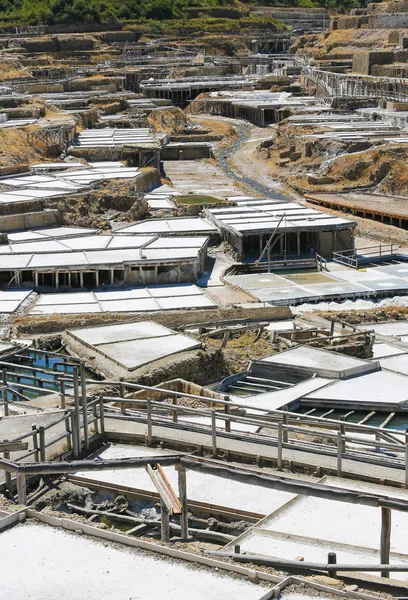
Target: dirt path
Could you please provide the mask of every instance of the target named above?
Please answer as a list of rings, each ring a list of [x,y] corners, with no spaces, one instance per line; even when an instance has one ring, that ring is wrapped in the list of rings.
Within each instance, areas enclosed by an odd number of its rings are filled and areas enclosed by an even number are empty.
[[[235,128],[238,134],[236,138],[229,144],[222,143],[214,145],[213,149],[215,157],[218,163],[228,176],[244,185],[248,194],[286,200],[290,199],[291,195],[282,187],[281,183],[268,173],[268,165],[257,156],[256,147],[263,141],[274,137],[276,127],[260,128],[243,120],[206,115],[202,117],[193,117],[198,121],[205,121],[226,122]]]
[[[268,197],[294,201],[312,208],[317,209],[315,205],[307,203],[302,196],[275,179],[269,171],[267,162],[258,157],[256,149],[261,142],[274,136],[276,127],[260,128],[241,120],[207,115],[201,119],[227,122],[237,130],[238,135],[234,142],[226,147],[221,144],[214,147],[214,153],[219,164],[230,177],[244,184],[249,193]],[[361,246],[370,243],[394,243],[407,248],[407,235],[405,230],[379,222],[350,215],[334,210],[319,206],[317,210],[356,221],[358,225],[356,233],[358,238],[362,238]],[[200,121],[200,117],[195,117],[196,121]]]

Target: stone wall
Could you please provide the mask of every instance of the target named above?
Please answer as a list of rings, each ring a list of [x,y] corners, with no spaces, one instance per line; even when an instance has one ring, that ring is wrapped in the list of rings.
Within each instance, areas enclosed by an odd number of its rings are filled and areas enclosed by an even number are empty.
[[[403,28],[408,27],[408,13],[388,13],[386,14],[381,14],[373,16],[362,17],[362,23],[361,27],[367,29],[392,29]]]
[[[127,322],[137,322],[149,320],[174,329],[192,324],[204,322],[210,324],[225,320],[266,321],[273,321],[290,318],[292,314],[290,308],[286,306],[264,306],[260,304],[255,304],[249,309],[237,307],[187,311],[189,310],[164,312],[160,314],[154,313],[147,313],[130,315],[122,313],[114,313],[82,315],[59,315],[47,317],[18,317],[15,321],[15,332],[21,334],[39,334],[60,332],[66,329],[97,326]]]
[[[396,64],[386,65],[373,65],[371,72],[372,76],[384,77],[408,78],[408,64],[400,64]]]
[[[361,17],[357,16],[346,16],[344,17],[340,17],[334,20],[333,21],[333,29],[339,30],[342,29],[359,29],[361,25]]]
[[[50,210],[34,212],[29,212],[18,214],[12,214],[2,215],[0,219],[0,231],[7,232],[18,230],[24,230],[43,227],[49,227],[58,225],[60,224],[58,209],[50,209]]]
[[[82,51],[93,50],[95,45],[93,38],[89,36],[43,36],[45,37],[26,38],[21,41],[22,46],[26,51],[32,53],[53,52],[61,52]]]
[[[353,62],[353,66],[352,68],[353,72],[367,75],[371,75],[372,67],[374,65],[379,65],[390,64],[394,62],[395,53],[391,51],[363,51],[354,53]]]
[[[108,31],[96,35],[95,37],[102,40],[102,41],[110,43],[115,42],[135,42],[138,40],[139,34],[133,31]]]

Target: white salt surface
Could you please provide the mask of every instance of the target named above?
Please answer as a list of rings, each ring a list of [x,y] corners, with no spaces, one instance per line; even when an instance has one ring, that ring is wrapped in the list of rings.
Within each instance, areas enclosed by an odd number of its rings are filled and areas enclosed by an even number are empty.
[[[292,538],[290,536],[278,537],[273,536],[268,532],[264,532],[260,529],[254,529],[245,538],[240,541],[241,551],[245,552],[265,555],[288,560],[295,560],[297,556],[302,556],[306,562],[314,562],[327,563],[327,554],[330,552],[336,552],[338,563],[363,564],[375,564],[380,562],[379,555],[379,551],[369,550],[354,550],[350,547],[344,547],[337,545],[332,541],[326,542],[320,542],[317,540],[308,540]],[[401,563],[408,562],[398,558],[395,562]],[[401,573],[405,580],[405,574]]]
[[[95,346],[95,349],[106,357],[111,359],[127,369],[132,370],[149,363],[177,353],[200,348],[201,344],[183,335],[165,335],[160,337],[153,337],[145,339],[137,339],[109,344],[103,344]]]
[[[396,347],[386,343],[375,343],[373,346],[373,359],[377,359],[382,358],[394,356],[407,353],[408,351]]]
[[[396,322],[378,323],[367,324],[367,329],[373,329],[377,335],[384,336],[398,337],[408,334],[408,321],[394,321]]]
[[[131,289],[106,291],[47,294],[42,295],[31,310],[30,314],[35,314],[107,312],[146,312],[162,310],[202,307],[215,308],[216,304],[207,297],[197,286],[189,284],[183,285],[167,285],[144,288],[139,287]]]
[[[263,529],[307,537],[336,543],[353,545],[368,548],[379,549],[381,524],[381,509],[372,507],[311,497],[303,497],[285,509],[262,524]],[[407,555],[406,533],[408,526],[408,514],[393,510],[391,532],[391,551]]]
[[[365,300],[361,299],[357,300],[346,300],[342,302],[322,302],[314,304],[305,303],[297,306],[292,306],[291,309],[294,314],[300,314],[308,312],[325,311],[359,311],[377,308],[396,307],[408,307],[408,296],[394,296],[379,301]]]
[[[7,548],[0,563],[1,598],[17,599],[66,600],[132,600],[141,599],[148,600],[192,598],[196,600],[217,600],[223,597],[238,600],[258,600],[269,590],[266,586],[255,585],[248,582],[202,569],[198,570],[191,565],[157,557],[153,554],[145,554],[126,547],[113,546],[94,539],[47,526],[28,522],[14,527],[0,534],[0,542],[3,548]],[[33,552],[27,552],[27,548],[36,548]]]
[[[261,493],[257,486],[241,483],[218,477],[188,470],[187,479],[187,495],[190,500],[256,513],[260,515],[265,515],[269,514],[293,498],[292,494],[275,490],[263,489]],[[150,478],[144,469],[127,470],[118,470],[94,472],[77,472],[75,476],[81,476],[90,479],[117,484],[142,490],[157,491]],[[99,455],[105,459],[144,456],[153,456],[159,454],[170,454],[165,452],[140,446],[112,445]],[[174,467],[165,467],[164,471],[174,489],[178,490],[177,475]]]

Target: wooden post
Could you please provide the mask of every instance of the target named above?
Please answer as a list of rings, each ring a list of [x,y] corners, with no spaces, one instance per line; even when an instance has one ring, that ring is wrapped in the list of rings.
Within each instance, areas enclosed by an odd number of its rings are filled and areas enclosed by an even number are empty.
[[[87,404],[86,385],[86,381],[85,366],[83,362],[81,362],[80,367],[81,389],[82,411],[83,417],[84,439],[84,444],[86,451],[89,447],[89,438],[88,415]]]
[[[67,448],[68,450],[72,450],[72,443],[70,425],[70,412],[68,411],[66,411],[66,416],[69,417],[65,419],[65,427],[67,434],[66,438],[67,442]]]
[[[103,437],[105,434],[105,430],[104,411],[104,405],[103,396],[99,396],[99,407],[100,427],[100,433]]]
[[[27,500],[26,481],[26,477],[25,473],[21,473],[17,471],[17,485],[18,503],[22,505],[26,505]]]
[[[36,450],[35,455],[35,460],[36,462],[40,462],[40,456],[38,443],[37,428],[36,424],[32,424],[33,438],[33,449],[35,449]]]
[[[187,490],[186,473],[186,469],[183,467],[176,466],[178,473],[178,478],[179,498],[182,505],[182,511],[180,516],[181,534],[181,539],[188,540],[188,507]]]
[[[342,476],[342,448],[343,444],[342,435],[341,431],[338,431],[337,434],[337,476],[340,477]]]
[[[65,384],[65,380],[61,379],[60,382],[60,405],[61,409],[65,409],[66,407],[66,395]]]
[[[9,390],[5,389],[2,395],[4,403],[5,402],[3,410],[4,410],[4,417],[8,417],[9,416],[8,395],[8,391]],[[7,386],[7,369],[3,369],[2,372],[2,384],[3,386]]]
[[[169,513],[167,508],[162,499],[161,502],[161,541],[164,542],[169,542],[170,536],[169,517]]]
[[[342,436],[345,436],[346,432],[346,430],[344,422],[344,416],[342,416],[341,415],[340,420],[339,430],[342,435]],[[345,437],[342,437],[342,452],[344,455],[346,448],[346,442],[344,438]]]
[[[172,421],[174,422],[178,422],[178,417],[177,408],[175,408],[173,409],[172,410]],[[176,407],[177,405],[177,398],[175,395],[172,400],[172,404]]]
[[[381,529],[380,552],[380,562],[385,565],[389,564],[390,550],[391,528],[391,509],[385,507],[381,507]],[[381,574],[382,577],[389,577],[389,571],[382,571]]]
[[[286,428],[284,427],[282,428],[283,432],[283,442],[286,443],[287,443],[289,438],[289,434]],[[283,426],[287,426],[288,424],[288,416],[286,412],[284,412],[282,416],[282,424]],[[287,411],[287,407],[284,407],[283,410],[286,411]]]
[[[94,403],[92,407],[93,422],[96,434],[99,434],[98,420],[97,415],[97,405]]]
[[[152,446],[153,441],[152,420],[152,411],[151,400],[149,397],[147,400],[147,435],[146,442],[147,446]]]
[[[120,397],[124,399],[125,397],[125,386],[123,382],[125,381],[123,377],[120,377],[119,380],[120,381],[119,390]],[[121,413],[124,415],[126,415],[126,408],[124,403],[122,401],[121,404]]]
[[[226,331],[223,336],[222,345],[221,344],[221,349],[224,349],[227,344],[230,337],[231,333],[230,331]]]
[[[227,432],[231,432],[231,421],[228,419],[226,419],[225,422],[225,431]],[[230,414],[230,406],[229,404],[225,404],[224,406],[224,410],[225,414],[229,416]],[[230,397],[225,395],[224,400],[228,402],[230,399]]]
[[[278,453],[277,464],[278,470],[282,470],[283,462],[283,426],[282,422],[278,422]]]
[[[77,418],[77,414],[75,408],[70,411],[71,422],[71,426],[72,446],[73,454],[75,458],[78,458],[80,451],[78,445],[78,437]]]
[[[405,432],[405,488],[408,488],[408,429],[406,429]]]
[[[74,403],[75,417],[72,422],[75,424],[76,432],[76,441],[77,445],[76,456],[80,456],[82,445],[82,440],[80,422],[80,411],[79,392],[79,388],[78,367],[74,365],[73,370],[73,381]]]
[[[5,483],[7,490],[11,491],[11,483],[12,479],[11,477],[11,473],[7,471],[5,471]],[[4,451],[3,455],[4,459],[10,459],[10,452],[8,451]],[[3,440],[6,442],[9,440]]]
[[[212,442],[212,454],[213,458],[217,458],[217,442],[216,421],[216,409],[213,409],[211,413],[211,422]]]
[[[337,558],[336,553],[332,552],[328,553],[328,564],[336,564],[337,562]],[[336,579],[337,573],[335,569],[330,569],[329,567],[328,572],[328,576]]]
[[[45,428],[41,425],[38,429],[39,438],[40,458],[41,462],[45,462],[46,460],[45,436]]]

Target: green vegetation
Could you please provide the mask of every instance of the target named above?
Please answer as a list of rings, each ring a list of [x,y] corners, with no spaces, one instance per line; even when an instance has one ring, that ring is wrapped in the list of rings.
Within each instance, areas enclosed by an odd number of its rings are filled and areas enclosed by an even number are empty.
[[[5,25],[9,25],[21,23],[28,24],[36,24],[40,23],[48,25],[89,23],[101,23],[120,22],[132,24],[138,23],[161,22],[169,20],[183,20],[186,24],[193,17],[205,18],[212,17],[218,20],[236,21],[242,18],[251,18],[247,9],[236,8],[232,0],[63,0],[38,0],[34,3],[30,0],[0,0],[0,22]]]
[[[249,14],[249,5],[258,5],[274,7],[301,7],[305,8],[320,7],[334,8],[340,6],[356,6],[365,5],[368,0],[35,0],[0,0],[0,26],[9,26],[17,24],[30,24],[61,25],[120,22],[131,27],[137,24],[152,32],[156,28],[160,31],[162,25],[172,23],[178,28],[211,31],[213,33],[251,28],[275,28],[281,25],[275,20]]]
[[[196,195],[190,194],[192,195],[183,195],[175,197],[177,203],[190,205],[199,204],[225,204],[224,200],[216,197],[205,195]]]
[[[147,33],[163,34],[170,35],[195,35],[200,36],[204,35],[237,34],[241,34],[247,29],[268,29],[272,30],[284,28],[282,24],[275,19],[252,15],[238,20],[229,18],[218,18],[208,17],[175,19],[159,21],[155,20],[145,20],[140,22],[136,25],[128,23],[126,29],[133,29]],[[225,44],[227,40],[220,36],[219,41],[220,44]]]

